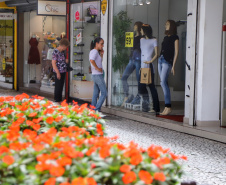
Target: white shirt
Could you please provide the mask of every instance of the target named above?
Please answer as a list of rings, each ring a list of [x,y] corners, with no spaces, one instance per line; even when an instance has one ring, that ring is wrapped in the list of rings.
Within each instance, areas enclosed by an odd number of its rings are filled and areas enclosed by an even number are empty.
[[[102,65],[102,59],[100,55],[99,54],[98,50],[94,49],[92,51],[91,49],[89,56],[89,60],[94,60],[98,68],[103,68]],[[103,74],[103,72],[100,72],[97,70],[95,68],[90,61],[91,65],[91,68],[93,76],[94,75]]]
[[[155,38],[151,39],[146,39],[142,38],[140,41],[141,55],[141,68],[148,68],[151,66],[148,64],[143,63],[146,62],[147,62],[152,60],[152,56],[155,49],[155,47],[157,47],[158,46],[157,41]]]

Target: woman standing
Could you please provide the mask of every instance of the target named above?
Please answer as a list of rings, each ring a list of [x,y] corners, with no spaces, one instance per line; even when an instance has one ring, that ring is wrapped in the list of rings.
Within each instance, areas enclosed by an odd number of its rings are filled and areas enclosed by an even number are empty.
[[[168,84],[168,79],[170,71],[174,76],[175,74],[175,65],[178,57],[179,45],[179,38],[177,35],[177,27],[175,21],[171,20],[166,21],[165,30],[165,35],[164,39],[162,43],[162,47],[158,64],[158,69],[161,82],[161,86],[163,90],[165,102],[165,108],[161,115],[168,115],[171,111],[171,97],[170,90]]]
[[[104,102],[107,96],[106,84],[105,84],[103,72],[102,61],[103,56],[104,52],[103,48],[104,46],[104,40],[101,38],[96,38],[95,40],[91,42],[91,48],[90,46],[91,52],[90,50],[89,58],[91,65],[92,77],[94,84],[94,90],[92,100],[92,104],[95,108],[96,111],[100,112],[101,110],[102,105]],[[101,96],[99,97],[99,94],[101,91]],[[99,98],[99,99],[97,102],[98,96]]]
[[[139,89],[143,97],[142,108],[144,112],[148,112],[150,109],[149,104],[149,96],[147,92],[146,86],[148,86],[150,89],[152,95],[154,112],[158,115],[160,110],[159,104],[159,100],[157,91],[155,87],[154,80],[154,70],[153,65],[152,63],[157,59],[158,55],[158,49],[157,40],[153,37],[152,33],[152,29],[150,25],[149,25],[146,24],[142,26],[141,31],[142,35],[146,38],[142,38],[140,41],[141,51],[141,68],[149,68],[151,69],[151,73],[152,83],[147,85],[145,84],[140,84]],[[154,52],[154,57],[152,57],[152,56]]]
[[[61,39],[59,43],[59,46],[55,49],[54,50],[52,54],[52,61],[53,71],[55,75],[55,81],[54,98],[55,102],[61,102],[62,100],[62,93],[64,85],[66,73],[67,71],[67,66],[68,60],[66,59],[64,51],[65,51],[70,44],[70,42],[65,38],[63,39]]]
[[[125,103],[138,104],[139,104],[140,100],[139,92],[138,91],[138,95],[134,98],[133,94],[129,95],[129,86],[127,81],[128,77],[132,74],[135,69],[136,69],[136,74],[138,85],[139,87],[140,80],[140,76],[141,58],[140,40],[141,38],[141,28],[143,24],[142,22],[135,22],[134,27],[135,36],[134,37],[134,45],[129,62],[127,66],[126,67],[121,80],[122,80],[123,88],[125,96],[124,100],[121,106],[124,106]]]

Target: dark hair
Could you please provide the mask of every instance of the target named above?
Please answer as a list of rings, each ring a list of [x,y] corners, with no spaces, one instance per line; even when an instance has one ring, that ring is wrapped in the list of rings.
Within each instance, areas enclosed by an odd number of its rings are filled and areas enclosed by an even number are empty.
[[[169,30],[165,30],[165,35],[176,35],[177,33],[177,26],[175,21],[173,20],[168,20],[165,22],[169,22],[170,25]]]
[[[151,26],[147,24],[143,24],[142,27],[142,31],[143,29],[144,36],[146,36],[150,39],[154,38],[153,37],[153,33],[152,28]]]
[[[141,35],[141,30],[143,23],[139,21],[138,21],[134,23],[134,27],[136,25],[137,26],[139,35]]]
[[[60,40],[59,45],[68,47],[69,45],[70,47],[70,43],[68,39],[64,38]]]
[[[90,50],[94,49],[96,45],[96,43],[98,43],[102,40],[104,40],[100,37],[98,37],[92,41],[90,46]]]

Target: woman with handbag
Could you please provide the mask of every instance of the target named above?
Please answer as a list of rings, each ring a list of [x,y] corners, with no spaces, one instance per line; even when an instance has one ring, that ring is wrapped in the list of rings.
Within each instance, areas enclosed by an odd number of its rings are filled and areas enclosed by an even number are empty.
[[[170,90],[168,84],[168,79],[170,72],[170,70],[173,75],[175,75],[175,65],[178,57],[179,47],[179,38],[177,35],[177,27],[175,21],[171,20],[166,21],[165,30],[165,35],[164,39],[162,43],[162,47],[158,63],[158,69],[161,82],[161,85],[163,90],[165,102],[165,108],[161,115],[168,115],[171,111],[171,97]]]
[[[66,59],[64,51],[69,47],[70,43],[66,38],[64,38],[60,40],[59,45],[53,52],[52,55],[52,61],[53,71],[55,75],[55,81],[54,98],[55,102],[61,102],[62,100],[62,93],[64,85],[65,79],[66,74],[67,70],[71,70],[68,67],[68,60]]]
[[[99,37],[97,38],[91,42],[90,50],[91,48],[91,50],[89,54],[89,58],[91,65],[92,77],[94,84],[94,90],[92,100],[92,104],[95,108],[94,110],[98,111],[99,113],[101,110],[102,104],[103,104],[107,96],[107,92],[106,85],[104,79],[103,71],[102,60],[104,52],[103,48],[104,46],[104,40],[101,38]],[[100,92],[101,92],[101,96],[99,97]],[[98,102],[97,100],[98,98]]]
[[[150,68],[151,70],[151,77],[152,83],[150,84],[146,84],[140,83],[139,87],[139,91],[142,95],[143,96],[142,109],[144,112],[148,112],[150,109],[149,104],[150,106],[149,97],[149,96],[147,92],[146,86],[148,86],[151,92],[152,97],[153,101],[153,110],[149,111],[158,115],[160,111],[159,100],[158,95],[154,82],[154,70],[153,65],[152,63],[157,59],[158,55],[158,50],[157,39],[153,37],[152,33],[152,29],[150,25],[146,24],[144,24],[141,29],[141,33],[145,37],[140,40],[141,54],[141,68]],[[154,57],[152,57],[152,56],[154,52]]]

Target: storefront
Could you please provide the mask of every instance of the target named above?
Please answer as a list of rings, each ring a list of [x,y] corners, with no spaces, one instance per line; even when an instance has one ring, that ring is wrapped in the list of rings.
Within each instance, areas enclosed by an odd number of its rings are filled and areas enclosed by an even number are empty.
[[[17,90],[17,38],[17,33],[16,29],[17,27],[16,12],[16,8],[14,7],[7,7],[4,3],[0,3],[0,87]]]
[[[57,43],[58,43],[60,39],[66,36],[66,16],[53,16],[45,15],[47,16],[37,15],[37,11],[32,11],[24,13],[24,44],[24,61],[24,75],[23,73],[24,85],[26,87],[30,87],[35,88],[38,90],[53,94],[54,90],[54,77],[52,67],[52,55],[53,49],[57,47]]]

